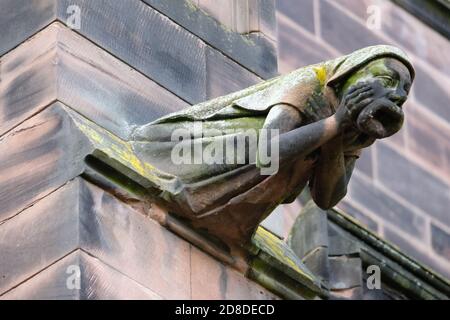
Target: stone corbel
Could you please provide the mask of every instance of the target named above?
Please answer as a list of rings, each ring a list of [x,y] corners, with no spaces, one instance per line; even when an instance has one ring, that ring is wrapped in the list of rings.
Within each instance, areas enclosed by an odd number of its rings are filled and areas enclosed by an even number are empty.
[[[152,166],[142,161],[135,155],[129,142],[126,142],[65,106],[61,106],[59,112],[63,111],[66,117],[70,118],[76,133],[88,148],[83,148],[83,154],[78,155],[84,158],[84,167],[81,174],[87,179],[112,193],[123,201],[140,208],[142,212],[176,234],[224,263],[233,267],[282,297],[293,299],[316,298],[323,298],[328,295],[327,287],[314,275],[305,266],[286,243],[270,232],[262,227],[258,228],[251,242],[242,246],[228,245],[219,241],[212,235],[205,234],[195,228],[187,221],[183,220],[168,212],[155,201],[154,192],[156,191],[151,174]]]

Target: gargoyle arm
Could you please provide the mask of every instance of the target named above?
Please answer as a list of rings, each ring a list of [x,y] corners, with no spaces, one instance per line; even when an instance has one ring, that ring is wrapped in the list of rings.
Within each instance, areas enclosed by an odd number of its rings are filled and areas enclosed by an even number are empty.
[[[281,163],[285,160],[306,156],[325,143],[337,136],[340,130],[338,122],[334,116],[329,117],[303,126],[299,126],[302,121],[301,114],[292,106],[284,104],[280,104],[271,108],[264,124],[264,129],[280,129],[279,142],[279,158]]]
[[[360,150],[355,151],[348,153],[343,151],[343,137],[339,125],[334,116],[332,116],[304,126],[300,126],[301,122],[301,114],[293,107],[289,105],[282,104],[272,107],[267,117],[263,128],[268,129],[280,129],[279,144],[279,152],[280,164],[284,160],[289,160],[290,158],[306,156],[316,149],[320,148],[320,156],[316,167],[310,182],[311,191],[313,198],[319,207],[326,209],[333,207],[336,204],[344,197],[347,191],[347,185],[350,179],[356,160],[359,156]]]
[[[323,209],[329,209],[338,203],[346,194],[347,190],[347,186],[353,171],[355,163],[359,156],[360,150],[347,153],[343,151],[343,140],[342,135],[338,135],[320,148],[320,155],[316,166],[313,175],[310,180],[310,188],[312,197],[317,205]]]

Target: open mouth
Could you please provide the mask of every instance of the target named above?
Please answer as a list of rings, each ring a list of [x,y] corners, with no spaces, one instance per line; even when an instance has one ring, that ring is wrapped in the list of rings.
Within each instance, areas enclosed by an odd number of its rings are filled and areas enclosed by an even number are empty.
[[[398,125],[400,121],[403,121],[403,117],[404,117],[402,109],[397,105],[393,103],[390,103],[390,104],[383,106],[374,111],[373,118],[375,119],[379,122],[387,129],[394,127]]]
[[[404,115],[402,108],[391,101],[386,99],[381,102],[379,101],[373,103],[367,106],[359,115],[357,121],[357,125],[360,130],[373,137],[378,138],[384,138],[392,135],[400,129],[403,123]]]

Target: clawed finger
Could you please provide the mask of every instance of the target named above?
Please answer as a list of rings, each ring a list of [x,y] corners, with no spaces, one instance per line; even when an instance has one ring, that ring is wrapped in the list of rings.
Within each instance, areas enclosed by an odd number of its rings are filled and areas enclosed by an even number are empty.
[[[369,86],[365,86],[363,87],[358,89],[349,94],[346,95],[346,100],[349,101],[353,99],[359,95],[365,92],[369,91],[373,91],[373,89]]]
[[[347,95],[351,94],[355,91],[364,87],[368,86],[368,83],[366,82],[362,82],[360,83],[359,83],[350,87],[347,93]]]
[[[370,103],[374,100],[370,98],[366,98],[362,100],[354,105],[349,111],[350,117],[353,119],[355,119],[364,108],[370,104]]]
[[[364,85],[364,83],[359,83],[355,85],[353,85],[351,86],[348,91],[347,94],[350,94],[356,90],[363,87]]]
[[[355,95],[351,98],[348,101],[349,108],[351,108],[358,103],[366,98],[370,97],[373,95],[373,91],[372,89],[368,89],[370,90],[363,91]]]

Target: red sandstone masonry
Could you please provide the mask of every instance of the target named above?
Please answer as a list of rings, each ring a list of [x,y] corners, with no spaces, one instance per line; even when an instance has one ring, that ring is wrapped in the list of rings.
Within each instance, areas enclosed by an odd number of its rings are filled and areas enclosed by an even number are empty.
[[[448,59],[447,54],[450,49],[450,45],[447,39],[439,34],[410,14],[390,1],[370,0],[330,0],[336,5],[343,9],[347,14],[355,17],[365,24],[372,11],[368,10],[369,6],[377,6],[380,10],[380,16],[382,20],[380,33],[387,35],[406,49],[422,60],[450,76],[450,67],[447,62]]]
[[[240,274],[204,253],[191,245],[191,299],[208,299],[212,300],[221,299],[230,299],[237,300],[248,299],[253,300],[266,299],[277,299],[277,297],[266,289],[249,280]]]
[[[450,152],[450,129],[443,125],[439,125],[416,104],[410,103],[406,111],[406,115],[408,123],[407,129],[408,131],[408,148],[410,152],[414,154],[436,170],[440,174],[445,175],[450,180],[450,169],[447,165],[447,156]]]
[[[232,30],[242,34],[253,32],[260,32],[273,42],[277,42],[276,29],[276,24],[274,14],[275,0],[223,0],[219,1],[215,0],[194,0],[194,3],[218,21]]]

